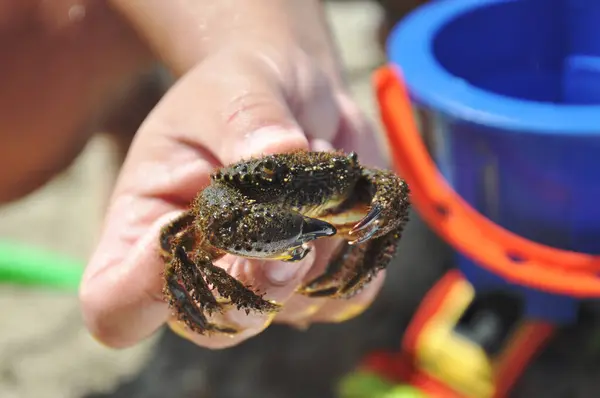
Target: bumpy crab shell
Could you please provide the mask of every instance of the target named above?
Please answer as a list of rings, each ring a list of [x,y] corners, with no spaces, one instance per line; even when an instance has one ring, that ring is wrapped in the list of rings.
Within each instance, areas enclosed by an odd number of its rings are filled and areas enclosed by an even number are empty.
[[[228,253],[249,258],[275,259],[291,262],[302,260],[310,250],[309,241],[336,236],[348,241],[340,246],[323,274],[300,288],[297,292],[312,297],[348,298],[359,292],[378,272],[386,267],[396,251],[398,241],[408,219],[409,203],[409,189],[406,183],[391,171],[362,167],[355,153],[297,151],[246,160],[216,170],[211,177],[211,184],[199,193],[189,210],[163,229],[160,241],[166,264],[164,293],[181,321],[197,333],[218,332],[232,334],[238,332],[233,327],[211,323],[208,318],[214,311],[221,311],[225,305],[233,305],[246,311],[271,312],[278,310],[278,305],[265,299],[212,263]]]

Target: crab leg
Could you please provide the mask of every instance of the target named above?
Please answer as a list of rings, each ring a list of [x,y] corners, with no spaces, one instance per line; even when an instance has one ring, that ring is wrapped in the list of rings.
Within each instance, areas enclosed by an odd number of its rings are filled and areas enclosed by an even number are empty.
[[[352,244],[360,244],[374,238],[378,238],[406,225],[410,205],[409,198],[409,188],[405,181],[391,171],[374,169],[364,169],[357,185],[358,189],[356,196],[366,202],[366,197],[370,197],[370,211],[352,229],[348,234]]]
[[[207,332],[216,332],[230,334],[238,333],[235,329],[230,327],[217,325],[209,322],[205,314],[210,314],[220,309],[220,305],[212,293],[208,285],[199,273],[197,267],[190,259],[182,246],[178,246],[173,253],[173,258],[168,267],[165,273],[165,281],[164,292],[171,307],[175,308],[178,319],[186,324],[191,330],[200,334],[204,334]],[[181,274],[181,280],[176,276]]]
[[[324,273],[299,289],[299,293],[312,297],[331,297],[348,298],[354,296],[376,276],[378,272],[386,268],[395,253],[401,234],[408,219],[409,201],[409,188],[403,180],[391,171],[372,169],[363,169],[362,174],[356,185],[355,192],[339,209],[342,222],[344,217],[355,218],[349,215],[369,203],[369,208],[365,215],[350,229],[341,231],[341,235],[350,242],[338,250]],[[333,218],[334,225],[339,214],[331,214],[326,218]]]
[[[368,242],[363,259],[359,266],[355,270],[355,274],[342,286],[338,292],[338,297],[343,298],[349,298],[359,293],[381,271],[386,269],[396,252],[403,228],[392,231],[381,237]]]
[[[173,242],[180,234],[192,224],[194,219],[194,215],[190,212],[184,212],[164,227],[163,228],[160,235],[160,244],[163,256],[170,258],[174,247]]]
[[[203,275],[207,282],[217,290],[220,296],[227,299],[239,309],[244,309],[247,314],[251,311],[262,313],[270,313],[278,311],[280,307],[279,305],[270,301],[264,299],[262,295],[257,294],[248,287],[229,274],[223,269],[215,265],[210,261],[210,257],[199,252],[196,256],[195,264]]]
[[[201,273],[197,265],[190,260],[185,250],[184,242],[189,244],[193,241],[193,237],[187,229],[193,221],[193,215],[187,211],[174,220],[163,229],[160,238],[160,242],[163,255],[168,261],[165,271],[165,283],[163,291],[171,307],[176,309],[177,318],[183,322],[192,330],[201,334],[208,332],[217,332],[229,334],[233,334],[238,331],[230,327],[216,325],[209,322],[205,314],[211,314],[222,309]]]
[[[402,227],[380,237],[366,242],[360,245],[353,245],[349,244],[343,245],[338,250],[324,273],[301,287],[298,291],[301,294],[311,297],[349,298],[357,294],[382,270],[388,266],[395,253],[401,236]]]
[[[245,309],[247,313],[254,311],[261,313],[267,313],[277,311],[280,306],[262,298],[218,266],[213,265],[211,257],[205,251],[197,250],[194,254],[194,260],[189,259],[184,246],[178,245],[173,250],[173,257],[165,273],[165,284],[164,291],[170,305],[177,309],[178,319],[182,321],[192,330],[197,333],[215,332],[229,334],[234,334],[238,331],[232,327],[219,325],[209,322],[206,315],[221,311],[224,305],[218,301],[211,290],[210,284],[216,289],[221,297],[228,299],[239,309]]]
[[[231,334],[236,333],[236,329],[211,324],[206,317],[205,312],[210,314],[220,309],[217,301],[198,269],[189,259],[181,242],[186,241],[192,241],[192,237],[186,231],[193,221],[193,215],[186,211],[161,230],[160,243],[163,257],[168,260],[165,272],[165,284],[163,288],[163,292],[170,306],[175,309],[178,319],[183,322],[192,330],[202,334],[209,331]]]
[[[337,295],[342,285],[344,279],[348,278],[347,274],[354,274],[356,270],[360,268],[364,257],[366,245],[358,245],[354,246],[346,243],[341,245],[337,249],[323,274],[315,278],[307,283],[298,290],[299,293],[310,297],[331,297]]]
[[[165,227],[162,231],[160,238],[161,247],[163,256],[168,260],[167,266],[165,270],[165,283],[164,290],[166,295],[172,300],[177,301],[184,297],[177,293],[177,288],[181,289],[185,289],[187,295],[191,295],[191,298],[203,308],[211,313],[219,309],[217,302],[201,274],[196,266],[188,266],[191,262],[186,254],[184,243],[190,245],[193,239],[193,237],[187,228],[188,228],[193,221],[193,215],[188,212],[182,214]],[[181,275],[181,282],[178,280],[177,275]]]
[[[186,289],[180,284],[173,275],[167,279],[167,287],[171,298],[169,302],[172,307],[177,308],[177,313],[178,319],[182,321],[193,331],[200,334],[204,334],[207,332],[215,332],[227,334],[233,334],[238,333],[236,329],[230,327],[217,325],[209,322],[205,315],[195,303],[193,299]]]

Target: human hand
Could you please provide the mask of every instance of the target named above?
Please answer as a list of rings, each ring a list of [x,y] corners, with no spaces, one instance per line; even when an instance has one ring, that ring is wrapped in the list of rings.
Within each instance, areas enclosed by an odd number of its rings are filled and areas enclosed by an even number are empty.
[[[312,299],[294,293],[301,284],[322,273],[336,245],[335,241],[318,242],[305,259],[297,263],[248,260],[228,255],[215,263],[240,280],[267,294],[265,298],[281,303],[283,308],[275,317],[233,310],[228,311],[217,322],[234,325],[242,331],[233,337],[221,335],[199,335],[183,330],[173,317],[162,295],[164,265],[158,254],[158,235],[161,227],[179,214],[209,181],[209,174],[216,166],[233,162],[251,156],[299,149],[328,150],[332,148],[356,151],[363,164],[378,165],[380,159],[373,134],[361,113],[342,86],[303,50],[296,46],[274,46],[248,42],[224,47],[206,58],[182,77],[149,116],[138,132],[117,183],[100,240],[85,272],[80,293],[86,325],[99,341],[113,347],[127,347],[150,335],[166,322],[174,329],[201,346],[216,348],[232,346],[261,332],[273,321],[305,327],[315,322],[338,322],[358,314],[370,304],[382,284],[383,272],[362,292],[348,300]]]

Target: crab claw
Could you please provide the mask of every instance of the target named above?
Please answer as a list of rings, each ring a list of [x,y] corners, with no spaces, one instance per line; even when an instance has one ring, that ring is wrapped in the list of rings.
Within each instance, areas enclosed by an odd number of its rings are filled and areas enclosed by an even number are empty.
[[[303,221],[302,227],[302,231],[298,239],[304,243],[308,242],[324,237],[329,237],[334,235],[338,232],[335,227],[329,223],[318,219],[313,218],[305,217]]]
[[[292,262],[300,261],[305,258],[307,254],[311,251],[311,247],[306,243],[323,237],[327,237],[335,235],[337,232],[336,228],[332,225],[324,221],[312,218],[304,217],[302,223],[301,232],[300,234],[292,245],[292,249],[287,252],[288,257],[282,258],[283,261]]]
[[[373,237],[380,229],[381,218],[383,210],[382,206],[378,204],[374,204],[371,208],[365,217],[357,223],[349,233],[351,235],[356,235],[358,238],[348,243],[353,244],[358,244],[366,241]]]
[[[372,207],[367,215],[353,227],[351,233],[355,233],[363,230],[367,228],[372,224],[378,220],[381,214],[383,209],[381,205],[377,204]]]

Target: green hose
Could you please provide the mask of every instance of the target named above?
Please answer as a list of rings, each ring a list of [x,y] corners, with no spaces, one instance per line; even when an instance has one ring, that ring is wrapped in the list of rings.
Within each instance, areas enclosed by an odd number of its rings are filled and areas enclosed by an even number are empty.
[[[12,242],[0,242],[0,283],[4,283],[20,285],[48,287],[61,290],[72,291],[77,291],[84,267],[80,262],[70,258],[38,248]]]
[[[416,388],[409,385],[396,385],[375,374],[370,372],[356,371],[345,376],[341,381],[338,387],[338,395],[342,398],[426,398],[426,395]]]

